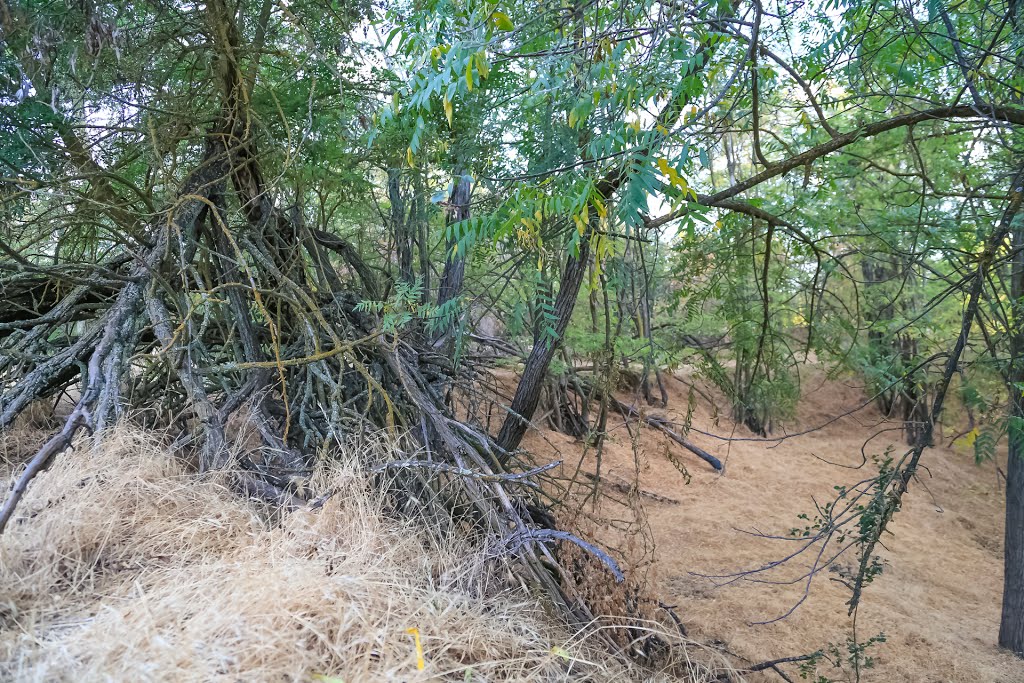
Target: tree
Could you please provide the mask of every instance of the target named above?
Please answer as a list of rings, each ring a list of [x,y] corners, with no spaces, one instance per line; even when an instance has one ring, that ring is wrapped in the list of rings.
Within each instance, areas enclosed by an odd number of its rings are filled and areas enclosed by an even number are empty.
[[[1021,323],[1020,308],[1024,299],[1024,212],[1020,211],[1024,180],[1024,172],[1017,175],[1011,188],[1012,203],[1007,215],[1010,221],[1011,239],[1013,250],[1010,273],[1013,323],[1010,339],[1010,358],[1007,387],[1010,399],[1008,425],[1009,443],[1006,480],[1006,503],[1004,549],[1004,589],[999,634],[999,645],[1024,658],[1024,432],[1022,428],[1024,424],[1024,369],[1021,364],[1024,357],[1024,327]]]

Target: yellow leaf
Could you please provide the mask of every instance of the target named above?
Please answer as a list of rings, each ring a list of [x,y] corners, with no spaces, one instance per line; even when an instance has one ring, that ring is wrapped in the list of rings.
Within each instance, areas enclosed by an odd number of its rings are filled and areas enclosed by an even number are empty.
[[[413,636],[414,640],[417,660],[417,669],[421,671],[425,669],[425,661],[418,628],[414,627],[407,629],[407,633]]]
[[[685,194],[695,194],[689,187],[688,182],[669,164],[667,160],[662,158],[657,160],[657,165],[659,169],[669,182],[672,185],[679,188]]]
[[[978,428],[976,427],[961,438],[957,440],[957,443],[962,444],[968,448],[973,447],[980,433]]]
[[[572,218],[579,234],[582,236],[585,231],[585,225],[581,219],[579,215],[573,215]]]
[[[515,28],[513,23],[508,15],[500,11],[495,11],[492,16],[493,23],[496,28],[503,31],[511,31]]]
[[[557,645],[552,647],[550,651],[552,655],[559,657],[568,661],[572,659],[571,654],[563,648]]]
[[[407,162],[410,167],[414,166],[414,157],[413,152],[411,146],[407,150]]]
[[[568,115],[568,124],[570,128],[575,128],[576,119],[576,115],[575,110],[571,110]]]
[[[467,66],[465,77],[466,82],[468,91],[472,91],[473,87],[472,64],[472,60]]]
[[[444,109],[447,119],[449,127],[451,128],[453,124],[453,105],[451,101],[446,97],[444,97],[443,102]]]
[[[483,51],[476,53],[475,58],[477,69],[480,75],[481,79],[486,79],[489,74],[489,66],[487,62],[485,53]]]

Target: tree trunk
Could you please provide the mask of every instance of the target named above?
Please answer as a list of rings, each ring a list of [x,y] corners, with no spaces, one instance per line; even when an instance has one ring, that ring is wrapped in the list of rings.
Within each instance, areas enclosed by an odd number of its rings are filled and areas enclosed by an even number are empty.
[[[1024,658],[1024,436],[1018,424],[1017,428],[1010,427],[1010,443],[1007,470],[1004,551],[1004,588],[998,644]],[[1019,420],[1024,418],[1024,407],[1019,388],[1011,403],[1011,415]]]
[[[998,643],[1002,647],[1010,650],[1024,658],[1024,428],[1024,399],[1020,388],[1024,378],[1024,318],[1022,318],[1021,299],[1024,295],[1024,226],[1021,216],[1016,216],[1012,240],[1014,252],[1011,274],[1011,292],[1014,304],[1011,343],[1012,355],[1008,381],[1010,399],[1009,450],[1007,470],[1004,546],[1004,589]]]
[[[598,289],[595,285],[597,279],[592,262],[589,267],[591,285],[589,289],[588,299],[589,303],[591,320],[591,333],[596,335],[598,332],[598,323],[599,319],[598,310],[598,298],[597,293]]]
[[[538,404],[546,373],[556,348],[557,341],[562,338],[569,324],[579,291],[589,263],[590,230],[580,238],[578,255],[568,257],[554,306],[556,339],[547,339],[535,344],[527,361],[507,416],[497,437],[497,443],[506,452],[514,451],[520,444]]]
[[[505,457],[519,446],[538,404],[545,376],[555,350],[555,340],[548,340],[544,343],[535,344],[527,361],[507,416],[497,438],[497,444],[506,452]],[[590,240],[596,223],[597,211],[591,213],[591,223],[580,237],[578,255],[569,254],[554,307],[556,339],[561,339],[569,324],[581,285],[586,275],[590,259]],[[610,200],[630,174],[627,169],[620,167],[608,173],[595,187],[596,193],[606,201]],[[658,115],[658,122],[670,130],[675,125],[689,99],[682,102],[668,104]],[[704,58],[702,63],[707,65],[709,54],[713,49],[709,43],[702,43],[699,51]],[[576,18],[576,41],[582,44],[582,23]],[[580,148],[585,149],[585,139],[581,136]]]
[[[532,337],[534,346],[544,339],[546,323],[545,313],[550,309],[546,308],[553,302],[554,296],[551,279],[548,275],[546,267],[539,272],[531,309]]]
[[[457,297],[461,291],[465,272],[465,254],[454,252],[458,241],[450,238],[446,247],[446,260],[438,290],[438,307]],[[470,215],[471,181],[460,171],[456,176],[449,201],[450,209],[448,225],[468,219]]]
[[[889,280],[891,276],[886,267],[880,263],[876,263],[872,255],[865,254],[862,258],[861,265],[865,289],[869,293],[877,290],[879,285]],[[886,348],[885,333],[872,327],[868,331],[868,346],[870,362],[874,364],[884,363],[891,355],[891,350]],[[888,323],[893,319],[894,311],[891,303],[880,303],[871,298],[869,294],[870,319],[876,323]],[[876,404],[880,412],[886,416],[891,416],[896,398],[896,390],[889,388],[877,394]]]
[[[644,383],[649,384],[649,375],[653,372],[660,396],[660,405],[652,400],[649,387],[645,390],[647,394],[647,400],[650,405],[659,405],[663,408],[667,407],[669,398],[657,361],[655,341],[653,333],[653,321],[654,301],[652,276],[648,269],[642,242],[638,249],[643,280],[643,294],[641,310],[641,318],[644,336],[647,342],[648,350],[645,358]]]
[[[413,268],[412,227],[406,216],[405,202],[401,189],[401,175],[398,169],[388,169],[387,191],[391,207],[391,222],[398,260],[398,281],[411,285],[414,280]]]
[[[417,171],[413,178],[413,206],[409,220],[409,232],[416,244],[418,251],[421,285],[421,303],[425,305],[431,302],[431,279],[430,256],[429,223],[426,212],[425,190],[423,186],[423,175]]]

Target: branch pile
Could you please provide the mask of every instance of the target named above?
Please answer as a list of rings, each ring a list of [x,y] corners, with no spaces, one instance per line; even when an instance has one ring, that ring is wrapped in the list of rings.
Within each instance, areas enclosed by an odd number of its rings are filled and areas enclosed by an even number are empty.
[[[623,579],[614,561],[596,546],[557,527],[531,477],[544,469],[516,474],[517,461],[484,430],[457,418],[446,397],[457,378],[436,334],[412,327],[400,337],[382,332],[379,318],[357,304],[380,296],[375,275],[352,246],[340,238],[314,230],[280,207],[262,174],[245,78],[236,57],[240,40],[231,14],[221,2],[208,5],[210,29],[219,65],[220,113],[206,131],[204,151],[169,203],[145,221],[111,209],[107,221],[131,221],[143,236],[144,249],[124,248],[97,264],[43,267],[12,254],[3,266],[0,290],[10,303],[0,317],[0,430],[7,430],[33,403],[78,393],[64,424],[29,462],[0,511],[0,532],[12,520],[31,479],[71,446],[80,430],[103,437],[126,412],[177,435],[176,447],[197,454],[200,472],[240,467],[239,488],[279,503],[304,504],[297,484],[312,470],[315,452],[350,436],[384,429],[396,434],[410,458],[389,471],[404,500],[489,546],[518,557],[523,582],[543,592],[570,621],[588,623],[594,618],[560,568],[556,547],[569,543],[597,558],[609,578]],[[259,433],[261,445],[232,462],[227,434],[229,421],[243,413]]]

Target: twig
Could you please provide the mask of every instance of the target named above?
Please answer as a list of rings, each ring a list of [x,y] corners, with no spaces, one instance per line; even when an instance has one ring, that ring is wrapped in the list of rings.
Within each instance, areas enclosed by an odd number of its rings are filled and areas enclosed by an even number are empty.
[[[749,666],[744,671],[752,673],[771,669],[788,683],[793,683],[791,678],[778,667],[779,664],[807,661],[813,658],[816,654],[806,654],[804,655],[786,657],[763,662]]]

